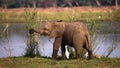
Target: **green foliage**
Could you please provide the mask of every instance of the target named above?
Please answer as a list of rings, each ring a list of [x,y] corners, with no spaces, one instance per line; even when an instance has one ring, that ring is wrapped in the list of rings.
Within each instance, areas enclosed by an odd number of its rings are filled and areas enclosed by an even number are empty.
[[[26,9],[25,10],[25,19],[28,30],[30,28],[35,28],[39,26],[41,22],[39,19],[38,13],[36,8],[33,8],[35,9],[31,12]]]
[[[117,20],[119,20],[120,22],[120,9],[116,10],[113,12],[113,14],[112,19]]]
[[[36,38],[34,34],[30,35],[29,34],[29,38],[27,42],[26,41],[27,46],[26,50],[25,57],[31,57],[40,56],[38,49],[38,41],[35,40],[35,38]]]

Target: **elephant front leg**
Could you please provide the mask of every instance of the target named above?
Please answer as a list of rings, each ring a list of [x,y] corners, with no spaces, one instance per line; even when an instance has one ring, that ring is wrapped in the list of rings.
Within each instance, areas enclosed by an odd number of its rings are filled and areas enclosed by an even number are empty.
[[[53,50],[52,59],[56,59],[59,48],[61,44],[62,38],[63,37],[57,37],[54,42],[53,46]]]

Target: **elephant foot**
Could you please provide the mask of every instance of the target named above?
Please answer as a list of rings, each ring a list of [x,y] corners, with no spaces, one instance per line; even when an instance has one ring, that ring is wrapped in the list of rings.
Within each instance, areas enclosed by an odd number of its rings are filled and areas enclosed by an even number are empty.
[[[93,55],[89,55],[88,57],[88,61],[89,60],[93,59]]]
[[[56,56],[53,55],[52,58],[52,60],[56,60]]]

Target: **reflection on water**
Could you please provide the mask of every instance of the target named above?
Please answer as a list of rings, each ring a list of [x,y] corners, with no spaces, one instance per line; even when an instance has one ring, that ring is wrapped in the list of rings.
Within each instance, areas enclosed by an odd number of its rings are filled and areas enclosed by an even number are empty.
[[[46,56],[51,57],[52,53],[53,45],[54,39],[49,39],[49,38],[45,36],[41,36],[39,42],[39,51],[41,55],[42,56]]]
[[[23,56],[25,54],[26,50],[26,42],[28,38],[27,36],[27,32],[25,26],[26,25],[20,24],[13,24],[15,25],[10,25],[8,32],[8,33],[6,36],[7,30],[1,38],[0,36],[0,55],[1,59],[2,57],[15,56]],[[111,57],[118,57],[120,58],[120,34],[99,34],[94,37],[95,38],[94,47],[94,53],[96,53],[103,56],[107,56],[109,52],[109,51],[113,49],[115,51],[111,51],[113,52],[108,56]],[[39,42],[39,54],[40,52],[41,56],[44,56],[51,57],[53,49],[52,50],[53,46],[54,39],[49,39],[49,38],[45,36],[41,36]],[[0,30],[2,30],[5,28],[0,28]],[[60,50],[58,54],[60,55]]]
[[[107,57],[112,57],[110,58],[115,57],[120,57],[120,52],[119,54],[120,50],[120,34],[100,34],[96,37],[94,45],[94,53],[96,53],[103,56],[107,56],[110,51],[112,51],[110,55]]]
[[[15,25],[11,25],[7,28],[9,29],[5,31],[7,32],[3,33],[2,37],[0,37],[0,57],[15,56],[22,56],[24,54],[26,45],[25,41],[27,38],[25,33],[27,32],[25,30],[24,32],[25,26],[23,27],[22,25],[24,24],[13,24]],[[1,28],[2,31],[4,28]],[[22,26],[19,26],[20,25]]]

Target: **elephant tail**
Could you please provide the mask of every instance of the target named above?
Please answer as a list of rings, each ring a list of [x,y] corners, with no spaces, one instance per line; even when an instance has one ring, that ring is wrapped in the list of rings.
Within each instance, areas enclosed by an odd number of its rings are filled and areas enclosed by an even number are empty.
[[[87,48],[91,49],[89,50],[92,51],[92,46],[91,42],[90,35],[86,35],[85,38],[86,38],[86,42],[87,46],[86,44]]]

